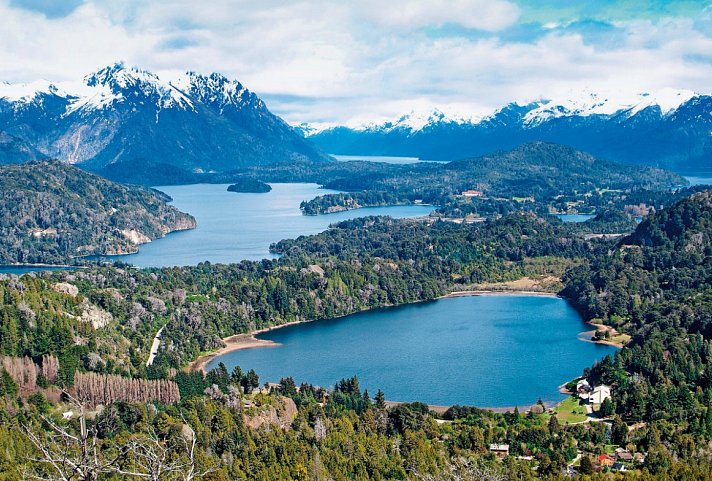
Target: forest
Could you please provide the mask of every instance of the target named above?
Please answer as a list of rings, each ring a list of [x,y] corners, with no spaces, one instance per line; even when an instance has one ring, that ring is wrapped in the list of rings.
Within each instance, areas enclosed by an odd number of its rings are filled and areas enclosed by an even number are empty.
[[[493,479],[563,479],[568,464],[574,463],[581,479],[616,477],[601,460],[617,449],[640,457],[628,464],[626,479],[710,479],[712,472],[706,456],[712,433],[712,323],[712,192],[697,193],[647,217],[628,235],[616,240],[590,237],[590,228],[573,226],[527,213],[515,213],[482,223],[460,224],[438,220],[397,220],[375,217],[345,221],[320,234],[276,243],[271,249],[281,254],[280,259],[235,264],[137,270],[120,265],[0,278],[0,381],[0,479],[63,479],[50,459],[65,456],[80,463],[93,476],[70,479]],[[560,293],[571,301],[586,319],[614,327],[632,338],[621,351],[581,373],[588,381],[611,385],[612,401],[605,404],[607,421],[568,425],[563,413],[546,409],[501,413],[457,405],[438,415],[419,403],[386,405],[387,393],[361,391],[357,379],[346,378],[332,387],[298,386],[288,377],[275,386],[260,384],[258,372],[220,367],[206,374],[183,370],[197,356],[220,346],[223,337],[295,320],[328,318],[371,308],[431,299],[452,290],[537,275],[560,276]],[[91,404],[110,387],[128,394],[97,412]],[[153,365],[145,366],[150,343],[160,327],[164,327],[159,353]],[[631,219],[614,215],[601,215],[588,222],[617,224]],[[99,458],[82,459],[83,444],[101,446]],[[492,444],[508,444],[509,455],[500,460],[490,449]]]
[[[53,161],[38,161],[20,165],[0,165],[0,264],[32,264],[36,263],[81,264],[81,258],[91,255],[135,252],[138,244],[159,238],[174,230],[195,228],[195,219],[167,204],[170,199],[165,194],[149,188],[117,184],[69,165]]]

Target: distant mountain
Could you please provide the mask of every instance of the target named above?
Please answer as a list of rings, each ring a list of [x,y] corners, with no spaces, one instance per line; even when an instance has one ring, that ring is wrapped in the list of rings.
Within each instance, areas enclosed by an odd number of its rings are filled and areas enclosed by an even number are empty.
[[[163,193],[144,187],[121,185],[58,161],[33,161],[26,164],[0,165],[0,264],[25,263],[67,263],[76,257],[94,254],[114,254],[135,252],[140,244],[159,238],[172,231],[195,228],[195,219],[167,204],[170,199]]]
[[[296,161],[323,161],[329,158],[267,109],[264,102],[238,82],[216,73],[206,76],[191,72],[166,80],[148,71],[126,67],[119,62],[86,76],[81,84],[54,85],[43,81],[19,86],[0,82],[0,130],[13,138],[18,146],[29,146],[44,157],[54,158],[89,169],[120,175],[145,170],[156,171],[155,165],[160,164],[173,168],[172,175],[199,172],[222,172],[250,166],[270,165]],[[7,155],[3,148],[0,152],[0,164],[32,159],[32,155]]]
[[[445,115],[441,112],[411,113],[391,122],[350,127],[338,126],[333,127],[302,125],[298,129],[328,153],[352,155],[401,155],[433,160],[450,160],[485,154],[496,150],[513,148],[525,142],[540,140],[569,145],[608,160],[624,163],[649,165],[681,171],[712,171],[712,96],[668,89],[654,94],[642,94],[631,99],[593,94],[586,94],[574,99],[540,101],[525,105],[512,103],[489,115],[472,118]]]

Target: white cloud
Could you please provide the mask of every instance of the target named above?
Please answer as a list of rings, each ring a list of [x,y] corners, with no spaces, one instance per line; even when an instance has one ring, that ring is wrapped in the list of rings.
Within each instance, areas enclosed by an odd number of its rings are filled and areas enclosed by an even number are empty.
[[[390,0],[385,2],[378,0],[369,0],[362,3],[364,7],[362,11],[364,17],[378,24],[403,30],[412,30],[428,26],[442,26],[448,24],[458,25],[466,28],[497,32],[515,23],[519,16],[520,10],[516,5],[508,1],[496,0],[435,0],[423,1],[401,0]]]
[[[681,18],[657,21],[633,21],[614,25],[622,40],[611,48],[598,48],[579,33],[568,33],[554,24],[541,29],[535,39],[507,40],[506,30],[518,19],[518,8],[505,1],[463,0],[445,1],[335,2],[326,0],[266,1],[257,6],[255,2],[174,0],[170,2],[94,0],[84,3],[64,17],[49,18],[38,12],[11,7],[6,0],[0,0],[0,80],[29,81],[44,78],[56,81],[76,79],[116,59],[155,71],[195,70],[202,72],[220,71],[267,98],[270,107],[289,121],[351,122],[394,117],[411,110],[437,106],[446,111],[482,113],[512,101],[561,96],[575,89],[640,92],[672,87],[708,92],[712,69],[712,39],[696,28],[693,20]]]

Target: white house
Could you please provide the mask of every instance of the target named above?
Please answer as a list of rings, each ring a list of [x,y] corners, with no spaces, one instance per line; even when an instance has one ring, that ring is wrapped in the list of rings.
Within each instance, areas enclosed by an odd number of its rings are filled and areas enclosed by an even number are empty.
[[[589,402],[592,404],[602,404],[604,400],[611,397],[610,387],[606,385],[600,385],[595,387],[589,396]]]

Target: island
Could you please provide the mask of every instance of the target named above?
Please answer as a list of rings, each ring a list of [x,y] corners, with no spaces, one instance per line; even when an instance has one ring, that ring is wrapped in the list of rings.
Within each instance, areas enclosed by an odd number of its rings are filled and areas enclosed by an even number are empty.
[[[272,189],[270,185],[260,181],[253,179],[239,179],[234,183],[228,186],[227,190],[228,192],[245,193],[266,193],[271,191]]]

